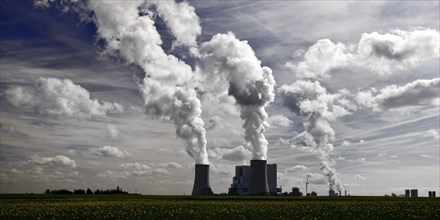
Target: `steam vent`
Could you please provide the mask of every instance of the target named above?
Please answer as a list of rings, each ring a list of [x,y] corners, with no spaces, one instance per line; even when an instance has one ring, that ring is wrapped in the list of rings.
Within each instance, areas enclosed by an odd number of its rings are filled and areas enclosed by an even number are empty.
[[[201,164],[196,164],[195,167],[195,177],[192,195],[209,195],[213,194],[213,193],[210,187],[209,176],[209,165]]]
[[[265,160],[251,160],[250,176],[249,185],[249,195],[269,195],[269,191],[267,177],[267,161]]]

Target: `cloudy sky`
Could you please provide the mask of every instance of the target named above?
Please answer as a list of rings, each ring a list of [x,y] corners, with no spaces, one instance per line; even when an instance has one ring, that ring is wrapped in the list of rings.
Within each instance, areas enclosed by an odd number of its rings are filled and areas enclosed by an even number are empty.
[[[42,192],[47,188],[113,188],[119,186],[128,191],[146,194],[191,194],[195,163],[210,163],[211,185],[215,193],[227,192],[233,178],[235,165],[249,164],[250,159],[265,159],[278,165],[278,183],[287,192],[294,186],[305,188],[304,179],[310,178],[309,190],[316,190],[320,195],[327,194],[330,185],[346,189],[352,195],[402,194],[406,188],[419,188],[419,195],[426,196],[428,190],[440,191],[439,138],[439,1],[192,1],[176,3],[172,1],[19,1],[7,0],[0,3],[1,132],[0,149],[0,193]]]

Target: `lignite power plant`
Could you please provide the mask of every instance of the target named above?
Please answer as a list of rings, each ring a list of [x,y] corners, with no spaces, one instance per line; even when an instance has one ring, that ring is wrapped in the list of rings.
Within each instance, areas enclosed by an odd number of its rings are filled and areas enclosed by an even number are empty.
[[[250,173],[248,182],[247,187],[248,185],[248,195],[268,195],[270,194],[267,175],[267,160],[251,160]],[[203,164],[195,164],[195,175],[194,184],[193,188],[192,195],[209,195],[213,194],[210,186],[209,177],[209,165]],[[275,180],[276,182],[276,175]]]
[[[269,190],[267,178],[267,161],[265,160],[251,160],[250,176],[249,183],[249,195],[269,195]]]
[[[210,186],[209,175],[209,165],[203,164],[196,164],[195,167],[195,175],[194,184],[193,188],[192,195],[209,195],[213,194],[213,193]]]

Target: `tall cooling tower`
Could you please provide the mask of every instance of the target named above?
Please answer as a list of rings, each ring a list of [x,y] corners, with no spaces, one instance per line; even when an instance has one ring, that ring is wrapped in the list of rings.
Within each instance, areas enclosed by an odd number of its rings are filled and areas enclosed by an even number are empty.
[[[249,185],[249,195],[269,195],[268,181],[267,178],[267,161],[265,160],[251,160],[250,176]]]
[[[195,177],[192,195],[209,195],[213,194],[213,193],[210,187],[209,176],[209,165],[201,164],[196,164],[195,167]]]

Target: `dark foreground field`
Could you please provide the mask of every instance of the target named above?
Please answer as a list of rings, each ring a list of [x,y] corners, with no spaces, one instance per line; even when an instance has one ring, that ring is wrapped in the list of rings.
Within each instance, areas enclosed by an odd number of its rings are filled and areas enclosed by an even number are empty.
[[[387,197],[289,197],[285,196],[269,197],[227,196],[211,196],[203,197],[181,196],[150,196],[128,195],[0,195],[0,219],[226,219],[230,220],[235,219],[440,219],[440,199]]]

